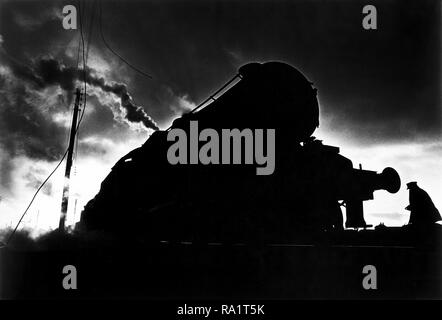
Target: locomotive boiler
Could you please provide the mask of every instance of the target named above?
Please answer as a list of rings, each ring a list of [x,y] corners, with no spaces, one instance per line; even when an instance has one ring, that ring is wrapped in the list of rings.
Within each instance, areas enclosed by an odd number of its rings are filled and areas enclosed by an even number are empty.
[[[339,148],[325,145],[311,136],[319,125],[319,110],[317,91],[301,72],[286,63],[278,62],[250,63],[239,68],[238,73],[228,84],[193,111],[175,120],[170,129],[154,132],[142,146],[132,151],[118,161],[101,185],[100,192],[85,206],[79,226],[88,230],[102,229],[113,232],[133,232],[157,239],[172,239],[237,240],[258,239],[266,241],[291,239],[292,235],[341,230],[345,227],[340,206],[346,206],[346,228],[366,228],[366,224],[363,216],[363,201],[373,199],[373,191],[383,189],[393,193],[400,189],[400,179],[395,169],[387,168],[381,173],[353,168],[352,161],[339,154]],[[276,134],[275,149],[275,169],[271,175],[256,175],[256,163],[227,164],[171,164],[166,157],[172,142],[167,139],[170,130],[179,129],[189,133],[191,123],[196,121],[200,129],[209,128],[221,133],[223,129],[274,129]]]

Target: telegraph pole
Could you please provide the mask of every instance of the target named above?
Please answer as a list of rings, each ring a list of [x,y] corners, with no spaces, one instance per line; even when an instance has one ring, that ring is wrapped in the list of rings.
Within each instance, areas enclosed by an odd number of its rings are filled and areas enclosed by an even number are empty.
[[[59,223],[59,231],[65,231],[65,224],[68,206],[69,194],[70,175],[72,166],[73,159],[73,155],[75,143],[75,139],[77,132],[77,122],[79,110],[80,101],[81,97],[81,91],[77,87],[76,92],[72,122],[71,126],[69,144],[67,156],[66,165],[64,184],[63,191],[61,209],[61,213]]]

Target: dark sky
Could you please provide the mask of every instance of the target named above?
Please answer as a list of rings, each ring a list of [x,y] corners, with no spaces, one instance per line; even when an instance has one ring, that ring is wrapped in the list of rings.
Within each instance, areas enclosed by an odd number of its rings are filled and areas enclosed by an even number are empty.
[[[131,127],[134,118],[143,117],[163,128],[189,105],[197,104],[233,75],[241,65],[251,61],[282,60],[290,63],[301,70],[318,90],[321,110],[321,126],[355,144],[367,146],[392,142],[440,141],[442,130],[440,63],[441,9],[439,0],[400,1],[163,1],[118,1],[102,0],[102,23],[104,36],[112,47],[135,66],[153,76],[152,81],[126,66],[105,47],[99,33],[99,1],[83,1],[84,40],[89,44],[89,76],[96,82],[89,93],[90,113],[86,113],[82,129],[83,138],[81,143],[84,153],[101,155],[107,152],[105,145],[98,143],[99,139],[108,139],[121,144],[130,136],[147,134]],[[67,127],[53,117],[58,112],[68,113],[73,88],[78,77],[75,73],[79,32],[61,28],[61,10],[64,5],[76,3],[71,1],[0,1],[0,161],[1,183],[4,188],[10,183],[11,161],[18,156],[54,161],[64,152]],[[375,5],[378,13],[378,30],[365,31],[362,27],[362,7],[367,4]],[[124,114],[123,109],[137,112],[131,121]]]
[[[362,9],[367,1],[198,1],[103,1],[103,25],[105,37],[112,46],[135,65],[152,74],[153,82],[131,71],[129,75],[132,79],[131,94],[160,125],[170,120],[171,110],[166,106],[171,98],[167,89],[171,89],[173,95],[188,95],[189,100],[198,102],[234,73],[240,65],[249,61],[283,60],[291,63],[303,71],[319,90],[323,115],[333,114],[337,126],[356,126],[368,131],[373,123],[377,132],[361,133],[362,136],[374,134],[386,139],[397,139],[419,135],[434,135],[441,130],[440,95],[440,1],[372,1],[378,10],[378,31],[366,31],[361,27]],[[54,54],[50,47],[66,44],[73,32],[61,29],[60,21],[49,19],[41,24],[26,29],[15,23],[16,14],[35,16],[52,8],[61,7],[65,2],[14,2],[2,4],[1,31],[6,51],[21,61],[44,54]],[[110,57],[98,35],[98,4],[91,44],[102,50],[105,57]],[[94,1],[87,1],[86,11],[87,23]],[[66,64],[73,63],[62,56],[56,56]],[[116,73],[114,81],[121,81]]]
[[[378,31],[366,31],[361,26],[362,8],[366,1],[312,1],[306,2],[288,1],[240,1],[204,1],[197,4],[186,1],[165,3],[158,1],[153,4],[140,5],[138,1],[124,5],[120,2],[104,4],[106,34],[125,56],[152,73],[159,82],[169,84],[175,93],[188,94],[191,100],[198,102],[219,84],[233,74],[239,65],[254,60],[285,60],[300,68],[318,88],[324,114],[337,116],[335,126],[349,126],[369,131],[373,124],[376,131],[358,133],[362,137],[374,135],[378,138],[387,139],[409,138],[418,135],[433,135],[441,131],[440,92],[440,10],[439,1],[393,1],[369,2],[378,8]],[[140,92],[134,91],[143,99],[150,100],[150,114],[161,123],[164,117],[161,99],[150,90],[151,84],[144,80]]]

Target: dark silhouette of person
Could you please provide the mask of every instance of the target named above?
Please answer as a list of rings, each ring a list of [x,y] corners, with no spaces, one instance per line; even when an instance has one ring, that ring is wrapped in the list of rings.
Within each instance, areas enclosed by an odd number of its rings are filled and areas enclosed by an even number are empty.
[[[406,184],[409,191],[409,205],[405,209],[411,211],[408,225],[419,226],[427,226],[433,224],[438,221],[442,219],[440,214],[438,210],[435,206],[431,198],[426,191],[420,188],[417,184],[417,182],[411,182]]]

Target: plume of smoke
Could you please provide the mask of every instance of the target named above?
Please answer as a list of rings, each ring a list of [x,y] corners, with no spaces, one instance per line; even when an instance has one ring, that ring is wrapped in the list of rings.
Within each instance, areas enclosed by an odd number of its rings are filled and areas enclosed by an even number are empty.
[[[125,117],[129,122],[136,123],[141,123],[147,128],[155,130],[159,129],[154,120],[148,116],[142,107],[135,104],[129,93],[125,84],[114,82],[108,82],[102,77],[97,76],[95,70],[87,68],[84,76],[84,71],[73,67],[69,67],[64,65],[54,58],[43,58],[31,66],[27,65],[22,65],[12,60],[12,69],[15,75],[20,78],[30,82],[35,86],[39,88],[44,88],[53,85],[58,85],[68,92],[72,93],[75,88],[77,81],[81,81],[85,78],[87,83],[92,86],[99,88],[106,92],[112,93],[119,97],[122,109],[124,110]]]
[[[91,85],[99,88],[106,92],[112,93],[116,95],[120,98],[121,102],[121,106],[124,108],[125,112],[126,119],[131,122],[138,122],[142,123],[146,127],[155,130],[159,129],[157,125],[152,118],[148,116],[142,107],[135,105],[129,93],[125,84],[119,83],[106,83],[103,77],[97,77],[93,74],[91,69],[88,69],[86,75],[86,82]]]

